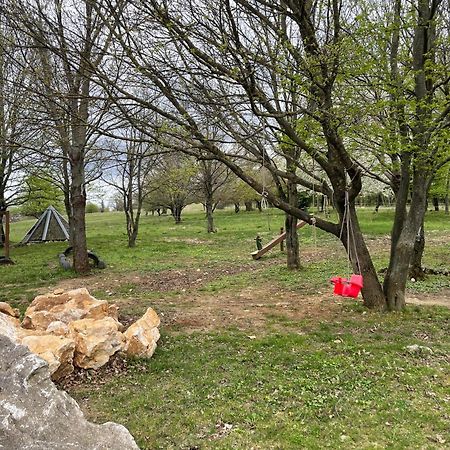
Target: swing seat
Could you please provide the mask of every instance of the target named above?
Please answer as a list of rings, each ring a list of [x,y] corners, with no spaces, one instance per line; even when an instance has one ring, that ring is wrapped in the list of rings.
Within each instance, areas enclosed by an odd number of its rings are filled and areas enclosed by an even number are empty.
[[[340,277],[334,277],[330,280],[334,285],[334,294],[346,297],[356,298],[359,294],[363,286],[363,279],[362,275],[352,274],[350,280]]]
[[[342,296],[343,294],[344,283],[348,282],[347,281],[347,279],[340,277],[334,277],[330,280],[334,285],[334,287],[333,294]]]

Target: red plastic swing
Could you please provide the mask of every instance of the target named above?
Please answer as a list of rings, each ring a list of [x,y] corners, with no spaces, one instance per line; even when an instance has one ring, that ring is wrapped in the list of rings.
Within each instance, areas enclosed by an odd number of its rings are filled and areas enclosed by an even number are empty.
[[[349,279],[336,276],[331,278],[330,280],[334,285],[333,294],[345,297],[357,298],[363,286],[363,276],[360,274],[352,274]],[[342,219],[340,238],[342,237],[345,222],[347,226],[347,243],[349,259],[348,260],[350,269],[350,246],[351,238],[353,238],[354,252],[359,272],[360,272],[360,266],[356,250],[356,246],[352,227],[350,221],[349,209],[348,192],[345,192],[345,206],[344,215]]]
[[[329,280],[334,284],[333,294],[345,297],[357,298],[363,286],[363,279],[362,275],[354,274],[350,276],[350,280],[340,277],[333,277]]]

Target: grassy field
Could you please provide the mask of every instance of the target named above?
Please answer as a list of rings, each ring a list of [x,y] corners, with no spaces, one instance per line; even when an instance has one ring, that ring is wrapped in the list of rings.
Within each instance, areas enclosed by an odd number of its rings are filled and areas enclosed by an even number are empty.
[[[281,214],[270,209],[267,213],[219,211],[216,215],[217,234],[207,235],[203,213],[187,212],[181,225],[175,226],[171,218],[144,216],[136,249],[127,249],[123,214],[116,213],[88,214],[88,246],[107,262],[108,268],[80,278],[59,268],[57,256],[67,244],[57,243],[12,248],[12,257],[17,265],[0,268],[0,301],[8,301],[23,311],[35,294],[60,287],[86,286],[94,295],[119,304],[124,321],[135,319],[150,305],[162,316],[161,340],[152,360],[116,360],[110,368],[83,374],[65,385],[93,421],[116,421],[128,427],[142,449],[375,449],[444,449],[450,446],[450,309],[432,303],[450,304],[448,276],[433,276],[409,285],[409,296],[413,302],[403,313],[387,314],[369,312],[357,301],[332,298],[329,277],[347,272],[346,256],[336,239],[310,227],[301,230],[302,271],[292,272],[284,268],[284,257],[277,248],[261,261],[251,261],[250,252],[254,250],[256,233],[261,235],[265,244],[277,233],[284,220]],[[447,268],[450,249],[449,218],[442,213],[428,213],[426,224],[427,245],[424,260],[426,267]],[[361,223],[378,268],[386,267],[392,211],[361,210]],[[34,221],[12,223],[12,240],[18,242]],[[428,348],[409,352],[407,347],[416,344]]]

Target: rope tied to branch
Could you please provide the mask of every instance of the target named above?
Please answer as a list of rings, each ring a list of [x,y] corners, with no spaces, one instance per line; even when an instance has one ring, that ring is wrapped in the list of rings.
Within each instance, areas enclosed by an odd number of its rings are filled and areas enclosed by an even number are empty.
[[[350,209],[349,194],[347,189],[345,193],[344,214],[343,214],[339,239],[342,240],[345,225],[346,229],[347,249],[348,258],[347,265],[348,276],[350,279],[351,269],[351,264],[352,250],[355,258],[358,272],[358,274],[361,274],[361,268],[359,259],[356,247],[356,242],[353,225],[351,220],[350,213]]]

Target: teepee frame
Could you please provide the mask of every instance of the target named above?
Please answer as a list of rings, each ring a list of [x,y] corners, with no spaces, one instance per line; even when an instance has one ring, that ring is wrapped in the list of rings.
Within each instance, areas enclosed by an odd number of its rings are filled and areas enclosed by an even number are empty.
[[[33,226],[27,233],[21,242],[21,244],[55,241],[64,241],[70,239],[69,232],[69,226],[67,222],[63,217],[53,206],[49,206],[44,212]]]

